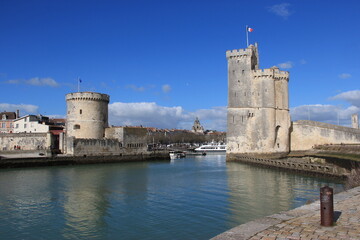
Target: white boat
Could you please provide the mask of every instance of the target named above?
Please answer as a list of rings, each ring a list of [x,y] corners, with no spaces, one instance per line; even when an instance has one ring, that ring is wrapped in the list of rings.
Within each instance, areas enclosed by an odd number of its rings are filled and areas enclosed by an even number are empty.
[[[195,151],[200,152],[210,152],[208,153],[213,152],[224,152],[225,154],[226,150],[226,146],[225,144],[211,143],[212,144],[203,145],[195,149]]]
[[[171,159],[183,158],[187,156],[186,155],[184,152],[180,151],[171,151],[169,152],[170,158]]]

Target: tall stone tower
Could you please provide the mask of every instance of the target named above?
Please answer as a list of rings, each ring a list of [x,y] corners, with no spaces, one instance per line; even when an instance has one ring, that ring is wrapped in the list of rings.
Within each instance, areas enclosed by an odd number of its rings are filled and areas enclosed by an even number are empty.
[[[228,61],[228,104],[227,127],[227,153],[229,157],[233,154],[268,155],[276,153],[289,153],[289,136],[290,120],[288,100],[288,90],[289,72],[281,71],[276,67],[262,70],[259,69],[259,57],[257,44],[249,46],[245,49],[234,50],[226,52],[226,57]]]
[[[104,137],[105,129],[108,125],[108,111],[109,95],[105,94],[98,93],[92,92],[77,92],[75,93],[70,93],[66,95],[67,111],[67,118],[66,127],[67,137],[83,138],[100,139]]]
[[[359,128],[358,114],[352,114],[352,128],[360,129]]]

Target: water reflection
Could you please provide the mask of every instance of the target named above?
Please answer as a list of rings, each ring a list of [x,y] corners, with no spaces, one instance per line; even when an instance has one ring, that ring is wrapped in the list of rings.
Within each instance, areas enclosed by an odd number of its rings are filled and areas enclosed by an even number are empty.
[[[233,214],[230,215],[230,222],[244,223],[254,219],[291,209],[298,207],[304,204],[309,200],[317,199],[319,188],[325,185],[330,185],[338,192],[344,189],[341,184],[332,183],[329,179],[322,179],[299,175],[275,169],[271,169],[238,163],[231,162],[227,164],[227,171],[229,191],[229,198],[230,208]]]
[[[225,155],[210,155],[179,159],[171,162],[133,163],[54,167],[0,170],[0,231],[2,239],[208,239],[230,228],[253,219],[302,205],[309,199],[317,198],[319,188],[325,184],[335,187],[336,192],[342,185],[329,182],[329,180],[291,174],[271,169],[262,168],[236,163],[225,163]]]
[[[105,224],[103,218],[107,210],[109,204],[106,198],[106,173],[93,168],[94,169],[74,169],[66,174],[65,177],[69,180],[64,187],[64,199],[63,206],[65,225],[63,232],[63,236],[67,239],[72,239],[77,236],[81,238],[88,238],[97,234]]]
[[[124,206],[118,213],[122,216],[129,214],[131,212],[133,201],[133,194],[136,194],[139,201],[146,201],[147,193],[147,164],[132,164],[125,169],[116,167],[112,168],[109,166],[105,168],[92,166],[84,168],[75,168],[65,177],[68,179],[64,194],[64,216],[66,223],[63,234],[65,239],[82,238],[84,239],[100,237],[106,234],[107,228],[107,219],[113,210],[114,206]],[[131,176],[139,176],[135,179]]]
[[[34,169],[33,171],[11,170],[7,170],[1,171],[0,178],[0,205],[1,225],[6,227],[0,227],[0,233],[15,234],[17,229],[21,229],[25,238],[30,236],[35,232],[33,228],[48,227],[50,223],[43,223],[43,218],[49,215],[53,210],[52,202],[54,198],[54,194],[51,190],[52,180],[52,174],[46,170],[40,169]]]
[[[261,168],[255,168],[251,166],[237,163],[228,163],[227,166],[228,181],[231,209],[235,213],[231,215],[233,222],[246,222],[252,219],[272,213],[290,208],[292,193],[288,181],[278,174],[274,174],[269,170]]]

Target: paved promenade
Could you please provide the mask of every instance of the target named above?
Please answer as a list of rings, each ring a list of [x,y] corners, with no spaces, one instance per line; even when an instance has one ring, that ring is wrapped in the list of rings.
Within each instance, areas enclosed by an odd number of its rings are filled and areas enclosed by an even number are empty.
[[[276,214],[241,225],[230,230],[213,238],[217,240],[243,240],[247,239],[252,240],[313,240],[317,239],[324,240],[360,240],[360,186],[353,189],[334,195],[334,213],[336,222],[333,227],[322,227],[320,224],[320,202],[318,201],[289,211]]]

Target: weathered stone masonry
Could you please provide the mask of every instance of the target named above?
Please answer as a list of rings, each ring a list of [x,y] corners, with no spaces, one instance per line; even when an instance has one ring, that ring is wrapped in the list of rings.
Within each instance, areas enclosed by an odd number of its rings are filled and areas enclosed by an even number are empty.
[[[8,151],[17,149],[22,150],[29,150],[50,149],[51,147],[54,139],[50,133],[2,133],[4,134],[0,134],[0,146],[2,146],[1,152],[2,151]]]
[[[353,128],[339,126],[323,123],[303,120],[291,123],[289,109],[288,90],[289,72],[281,71],[276,67],[262,70],[259,69],[259,57],[257,44],[249,46],[245,49],[234,50],[225,52],[228,63],[228,104],[227,127],[227,160],[230,161],[246,157],[246,155],[253,157],[268,158],[266,157],[276,158],[285,156],[291,151],[304,151],[313,149],[316,145],[325,144],[347,144],[360,143],[360,132],[358,128],[358,120],[357,115],[352,115]]]
[[[104,137],[105,129],[108,125],[108,111],[109,95],[105,94],[98,93],[92,92],[78,92],[76,93],[70,93],[66,95],[67,111],[67,120],[66,125],[67,137],[83,138],[100,139]]]
[[[277,67],[261,70],[259,68],[259,58],[257,45],[250,45],[248,48],[239,50],[227,51],[226,55],[228,62],[228,112],[227,123],[228,127],[227,132],[227,154],[265,154],[289,152],[289,136],[290,120],[288,100],[288,88],[289,72],[280,71]]]
[[[108,104],[110,99],[110,95],[92,92],[79,92],[75,93],[70,93],[66,95],[67,109],[67,114],[66,135],[61,137],[60,144],[62,147],[62,152],[71,156],[109,156],[138,155],[151,154],[147,150],[146,136],[147,132],[145,128],[129,127],[108,127]]]
[[[300,120],[292,123],[291,140],[291,151],[305,151],[311,149],[317,145],[330,144],[345,144],[360,143],[360,129],[351,128],[324,123],[314,121],[304,120]]]

